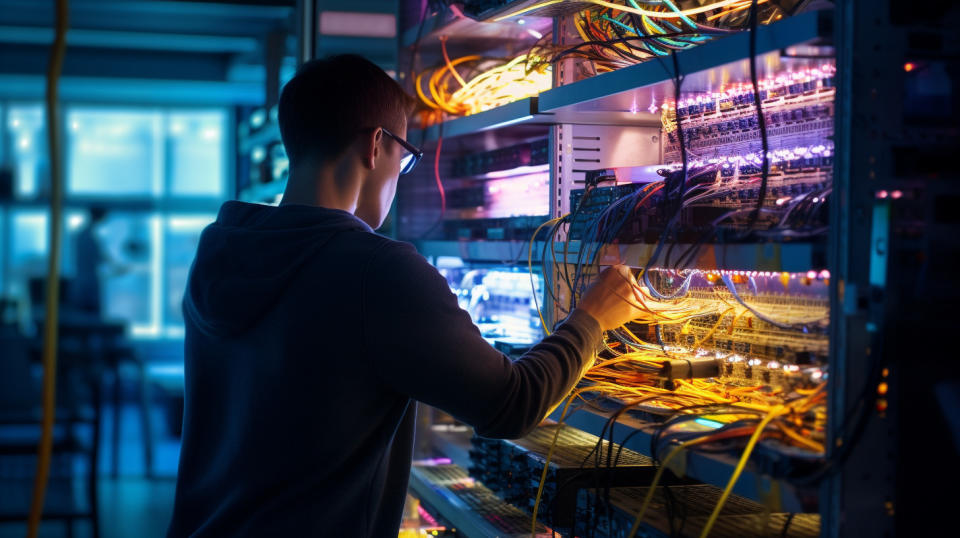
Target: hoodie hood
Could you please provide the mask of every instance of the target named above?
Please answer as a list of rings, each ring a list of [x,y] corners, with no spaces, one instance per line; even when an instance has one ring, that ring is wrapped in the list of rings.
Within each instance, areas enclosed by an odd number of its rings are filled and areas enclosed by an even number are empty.
[[[295,274],[337,233],[348,231],[373,231],[368,225],[350,213],[341,210],[299,205],[269,206],[232,201],[223,204],[216,220],[202,232],[188,282],[183,304],[184,314],[202,330],[214,334],[235,334],[249,328],[269,310],[294,279]]]

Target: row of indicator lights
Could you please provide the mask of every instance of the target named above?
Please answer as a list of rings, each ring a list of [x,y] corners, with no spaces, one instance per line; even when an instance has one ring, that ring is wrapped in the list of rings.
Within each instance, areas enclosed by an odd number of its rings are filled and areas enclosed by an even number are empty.
[[[781,197],[776,200],[775,203],[777,206],[781,206],[790,201],[794,199],[793,197]],[[823,197],[815,196],[810,200],[814,203],[818,203],[822,201],[826,201],[827,198],[825,196]]]
[[[889,388],[889,386],[886,380],[889,376],[890,373],[888,368],[883,368],[881,372],[883,380],[878,384],[877,389],[876,409],[882,416],[888,408],[888,402],[886,398]]]
[[[762,90],[776,89],[798,83],[825,80],[835,75],[837,69],[832,65],[825,65],[818,68],[783,74],[759,81],[759,85]],[[753,87],[751,83],[739,83],[719,92],[713,92],[709,96],[701,95],[680,101],[680,108],[707,103],[741,94],[753,93]],[[665,109],[671,109],[675,108],[672,102],[665,102],[661,107]]]
[[[888,190],[877,190],[874,196],[878,199],[885,199],[889,198],[894,199],[899,199],[903,197],[904,193],[900,190],[886,191]]]
[[[812,158],[819,156],[826,157],[832,157],[834,148],[832,144],[820,144],[812,146],[801,146],[790,148],[771,150],[767,152],[767,159],[769,163],[774,164]],[[695,168],[713,164],[719,164],[723,166],[736,165],[742,166],[746,164],[761,165],[762,161],[761,156],[763,152],[754,152],[740,155],[712,157],[707,159],[693,159],[688,164],[688,168]],[[667,167],[672,170],[682,168],[681,164],[673,163]]]
[[[781,369],[788,373],[795,373],[801,370],[801,366],[790,364],[781,364],[776,361],[768,361],[765,366],[769,369],[774,370]],[[755,358],[748,359],[739,355],[732,355],[725,358],[726,362],[733,363],[745,362],[749,366],[754,367],[764,365],[763,360]],[[827,374],[817,367],[808,369],[810,377],[816,380],[826,378]],[[724,359],[724,354],[717,352],[713,355],[718,359]],[[710,352],[699,352],[698,356],[710,355]]]
[[[698,274],[702,276],[712,285],[719,285],[722,281],[723,276],[729,276],[732,284],[747,284],[750,279],[758,277],[765,278],[777,278],[785,289],[789,289],[791,280],[795,280],[805,286],[811,286],[815,281],[820,281],[829,286],[830,272],[825,269],[820,271],[811,270],[805,273],[741,271],[711,271],[685,270],[681,273],[674,271],[660,271],[668,273],[666,280],[668,285],[674,285],[674,277],[685,278],[692,274]]]
[[[820,271],[811,270],[804,273],[775,272],[763,271],[727,270],[710,270],[688,269],[677,270],[669,269],[660,269],[656,268],[652,270],[678,276],[685,277],[691,274],[707,277],[714,276],[717,278],[728,275],[733,276],[737,276],[769,278],[786,278],[795,279],[803,277],[811,279],[830,279],[830,271],[825,269]]]

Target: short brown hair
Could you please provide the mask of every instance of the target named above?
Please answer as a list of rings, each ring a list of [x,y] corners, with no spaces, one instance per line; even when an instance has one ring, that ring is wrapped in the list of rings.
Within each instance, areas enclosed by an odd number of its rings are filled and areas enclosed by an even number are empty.
[[[320,163],[338,157],[353,141],[358,133],[367,128],[385,127],[391,130],[399,130],[405,118],[412,110],[414,101],[399,85],[377,65],[358,55],[345,54],[305,62],[284,88],[279,101],[278,120],[282,139],[292,166],[305,161]]]

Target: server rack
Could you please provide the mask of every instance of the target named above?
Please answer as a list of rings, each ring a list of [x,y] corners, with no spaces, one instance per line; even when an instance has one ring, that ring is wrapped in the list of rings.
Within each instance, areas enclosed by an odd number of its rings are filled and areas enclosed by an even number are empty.
[[[673,77],[669,67],[652,60],[595,77],[574,81],[570,61],[554,68],[554,88],[536,96],[471,116],[449,120],[418,133],[428,142],[443,137],[448,149],[452,140],[462,139],[466,148],[478,143],[502,145],[511,138],[546,128],[550,150],[550,217],[559,217],[570,212],[571,191],[583,187],[589,170],[611,167],[635,167],[663,162],[660,110],[643,110],[649,102],[660,104],[667,100]],[[764,245],[737,245],[726,249],[725,268],[749,271],[805,271],[826,261],[822,246],[802,244]],[[748,35],[738,34],[677,54],[680,69],[708,82],[711,76],[745,77],[747,69],[743,60],[748,50]],[[772,59],[786,48],[801,45],[824,45],[831,40],[831,15],[823,12],[810,12],[758,29],[758,53]],[[744,475],[733,492],[758,501],[779,490],[782,497],[780,511],[806,512],[814,502],[807,496],[795,494],[788,483],[767,479],[760,470]],[[731,460],[690,453],[685,463],[686,475],[700,482],[723,485],[733,468]],[[615,441],[627,440],[625,448],[649,453],[649,434],[634,421],[624,419]],[[450,251],[456,243],[458,251],[504,249],[509,246],[484,240],[470,242],[442,240],[417,244],[426,255],[444,246]],[[602,435],[608,417],[594,411],[581,411],[564,420],[567,424],[588,433]],[[653,250],[649,243],[615,247],[605,255],[608,264],[622,259],[641,260]],[[563,41],[569,33],[570,18],[562,15],[553,19],[554,41]],[[412,215],[423,206],[405,205],[401,188],[399,213],[402,221],[405,210]],[[823,535],[833,535],[828,518],[824,517]],[[533,256],[546,257],[547,253],[538,242]],[[548,325],[556,320],[556,312],[549,313]],[[561,419],[559,410],[550,418]],[[555,278],[551,283],[561,293]],[[464,28],[462,18],[455,22]],[[430,184],[427,176],[421,185]],[[638,111],[637,101],[644,103]]]
[[[705,268],[750,271],[795,272],[816,268],[829,270],[829,341],[826,451],[810,482],[772,479],[764,467],[750,466],[732,491],[745,500],[779,507],[775,511],[818,514],[820,524],[801,526],[825,536],[941,533],[948,528],[950,496],[936,494],[929,482],[931,468],[948,484],[957,479],[955,432],[957,367],[938,346],[953,324],[950,304],[958,297],[950,278],[958,250],[952,206],[957,199],[956,171],[945,160],[957,143],[957,39],[952,32],[959,14],[951,2],[930,2],[912,9],[896,1],[838,0],[757,29],[756,45],[762,68],[776,70],[778,57],[795,56],[836,61],[832,194],[827,241],[742,244],[717,247],[697,259]],[[662,161],[661,112],[646,105],[668,102],[675,74],[668,62],[648,61],[589,78],[578,79],[569,60],[555,66],[553,89],[469,116],[449,119],[410,133],[409,140],[425,145],[428,159],[442,145],[436,175],[447,176],[456,156],[547,138],[549,153],[549,217],[568,214],[572,190],[582,187],[588,169],[651,165]],[[434,170],[426,166],[400,186],[395,217],[398,238],[413,241],[426,257],[456,256],[472,263],[518,262],[543,263],[548,252],[541,240],[528,244],[514,236],[458,237],[438,232]],[[402,9],[398,77],[402,81],[439,56],[439,36],[450,36],[451,51],[514,53],[528,42],[517,28],[465,18],[441,5],[422,13],[419,4]],[[749,35],[744,31],[677,53],[677,64],[689,83],[709,83],[712,77],[748,81]],[[722,487],[735,465],[731,457],[689,452],[682,466],[686,479]],[[458,514],[461,531],[471,526],[468,509],[446,485],[429,480],[440,471],[414,472],[412,488]],[[613,440],[630,450],[649,455],[650,429],[637,421],[621,417]],[[468,447],[453,426],[426,443],[463,467],[470,466]],[[572,35],[570,13],[553,11],[546,23],[532,14],[527,20],[538,33],[550,29],[557,43]],[[565,418],[565,424],[589,434],[604,434],[607,415],[585,409]],[[600,258],[600,265],[625,259],[642,260],[653,252],[652,244],[639,242],[610,248]],[[919,445],[936,459],[919,470],[912,456],[923,436],[932,441]],[[485,20],[534,2],[502,2]],[[472,532],[510,534],[506,529],[492,530],[480,520]],[[643,150],[629,154],[615,149],[622,139]],[[458,474],[452,484],[474,483]],[[558,318],[557,312],[547,312],[548,325]]]

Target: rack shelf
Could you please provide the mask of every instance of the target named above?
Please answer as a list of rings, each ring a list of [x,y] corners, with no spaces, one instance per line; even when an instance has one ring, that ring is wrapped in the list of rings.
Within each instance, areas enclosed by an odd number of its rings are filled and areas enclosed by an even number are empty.
[[[800,489],[785,481],[772,479],[767,475],[758,471],[756,463],[761,449],[759,444],[757,450],[733,489],[733,493],[762,503],[768,498],[775,485],[780,489],[780,507],[773,507],[775,511],[794,512],[805,512],[810,510],[809,502],[810,492]],[[673,469],[682,469],[684,475],[695,480],[723,488],[731,476],[737,463],[737,458],[726,454],[707,454],[688,451],[669,466]],[[618,419],[614,432],[614,442],[621,444],[627,448],[649,456],[653,430],[630,417]],[[563,423],[598,436],[602,435],[604,427],[610,415],[592,409],[584,408],[569,413]],[[548,418],[559,420],[559,409]],[[604,438],[610,438],[608,428]]]
[[[411,469],[409,487],[418,498],[448,521],[461,534],[472,537],[529,537],[531,520],[529,515],[501,500],[491,491],[469,477],[465,469],[456,465],[414,463]],[[546,538],[552,536],[551,530],[538,523],[536,538]]]
[[[439,36],[449,36],[448,48],[456,50],[460,45],[473,47],[465,52],[474,54],[478,51],[488,50],[502,46],[506,43],[527,41],[532,42],[537,36],[529,31],[544,34],[552,30],[552,19],[548,17],[523,17],[524,24],[519,24],[515,21],[491,22],[479,21],[464,17],[457,17],[449,9],[428,16],[424,21],[421,31],[419,20],[401,34],[401,46],[405,48],[413,47],[420,33],[420,52],[426,48],[439,47]]]
[[[672,67],[662,61],[648,61],[642,63],[548,90],[535,97],[527,98],[493,109],[469,116],[452,119],[411,135],[412,140],[436,141],[440,136],[451,138],[512,125],[529,124],[659,125],[659,105],[673,97]],[[725,37],[678,54],[678,62],[684,75],[683,90],[687,92],[710,91],[730,82],[745,82],[749,80],[749,60],[743,58],[749,48],[749,34],[744,32]],[[786,63],[795,68],[814,66],[819,60],[808,54],[793,59],[782,52],[790,47],[804,45],[821,45],[830,32],[831,17],[825,12],[808,12],[759,28],[757,37],[759,77],[764,77],[783,69]],[[474,25],[491,24],[471,21]]]
[[[473,434],[472,428],[459,427],[465,430],[442,431],[437,429],[431,429],[429,437],[432,445],[437,451],[451,460],[453,464],[457,465],[464,468],[468,468],[471,465],[469,453],[471,446],[470,440]]]
[[[825,246],[817,243],[804,242],[788,243],[729,244],[720,245],[716,244],[704,245],[692,266],[703,269],[721,268],[731,270],[754,271],[798,272],[824,268],[826,259]],[[602,265],[611,265],[619,263],[635,266],[643,266],[652,255],[656,245],[652,244],[609,244],[601,247],[597,260]],[[578,259],[581,241],[571,241],[567,253],[567,263],[575,263]],[[691,245],[677,245],[674,249],[675,254],[683,252]],[[559,261],[563,259],[563,249],[561,245],[555,245]]]
[[[429,256],[447,256],[460,257],[466,261],[503,263],[512,261],[516,263],[525,265],[527,261],[529,248],[529,241],[489,241],[467,240],[459,241],[421,240],[414,243],[421,254]],[[539,262],[543,246],[543,242],[535,242],[533,248],[533,262]]]
[[[424,130],[415,130],[408,135],[408,139],[415,141],[436,141],[442,134],[442,138],[451,138],[514,125],[537,124],[548,124],[553,121],[549,115],[538,114],[537,97],[529,97],[489,110],[468,116],[455,118],[429,127]]]
[[[664,100],[673,98],[673,69],[670,61],[649,61],[554,88],[539,95],[539,112],[554,114],[558,123],[577,123],[578,115],[601,112],[644,115],[648,108],[654,112]],[[718,39],[677,54],[677,60],[683,77],[683,92],[711,91],[723,84],[749,81],[749,32],[742,32]],[[783,69],[785,62],[796,68],[814,65],[818,60],[805,53],[802,58],[789,58],[781,54],[787,48],[800,45],[819,45],[832,33],[830,12],[807,12],[759,28],[757,33],[758,71],[761,78]]]

